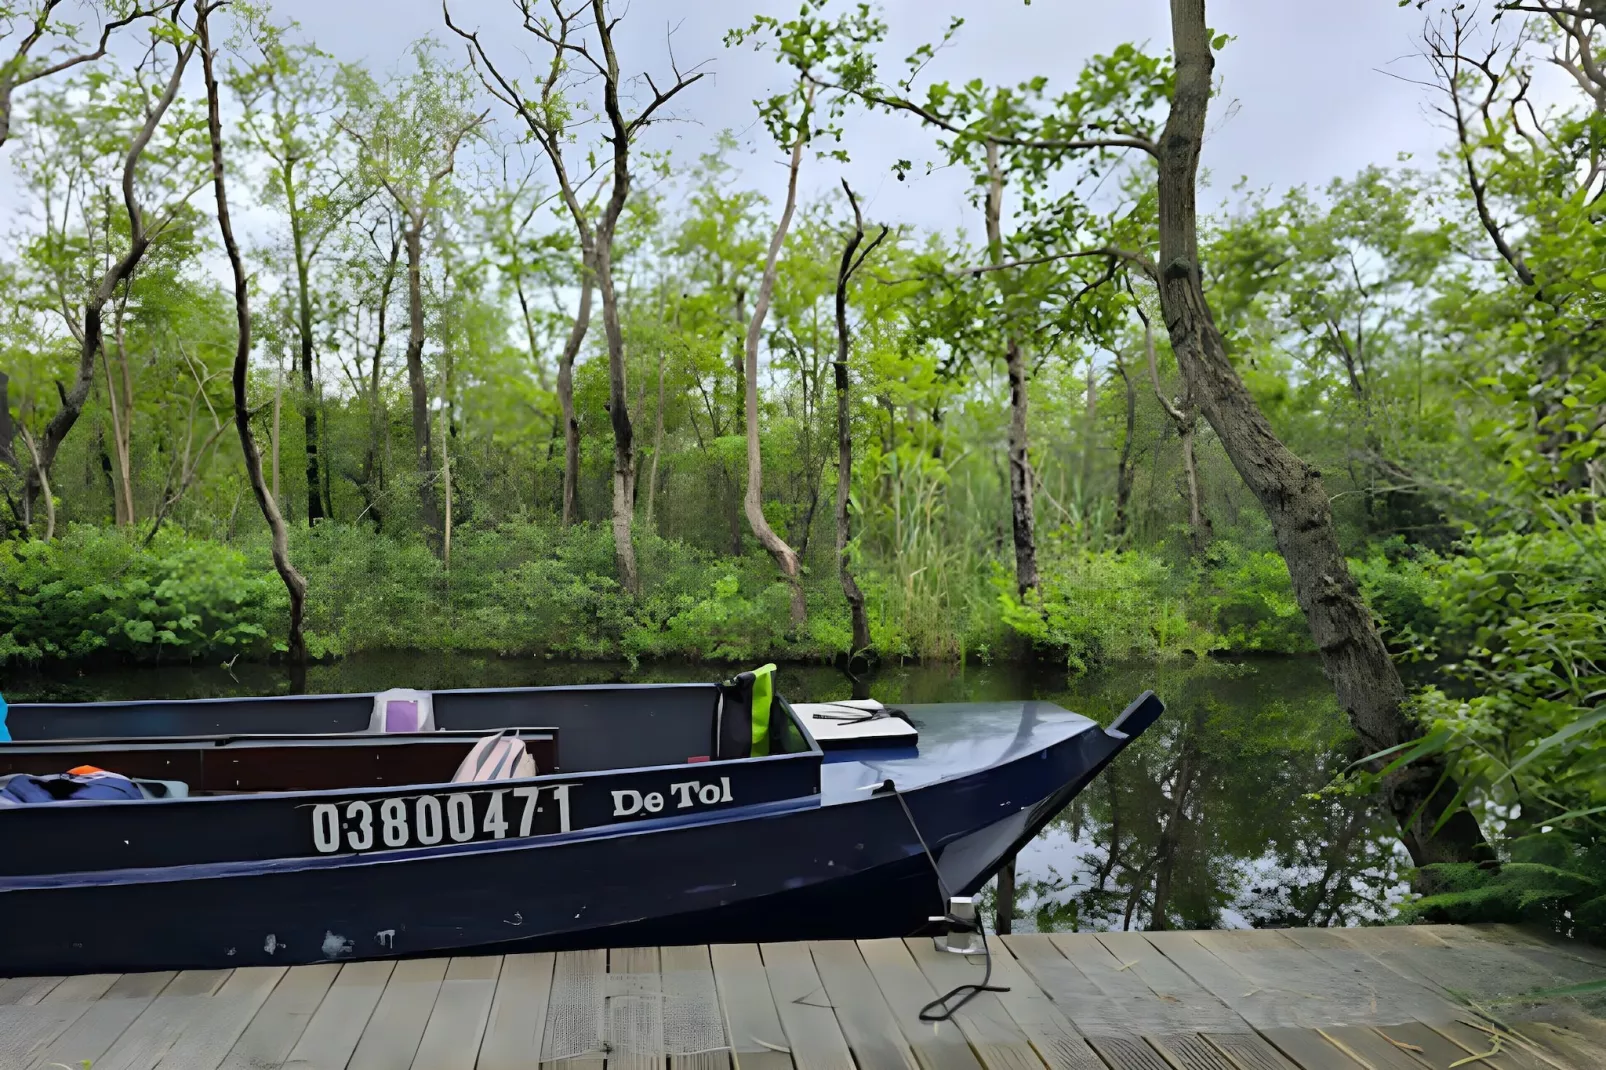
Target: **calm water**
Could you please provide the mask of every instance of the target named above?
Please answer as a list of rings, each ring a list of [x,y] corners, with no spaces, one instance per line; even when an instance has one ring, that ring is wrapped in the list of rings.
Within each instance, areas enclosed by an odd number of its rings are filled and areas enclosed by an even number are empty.
[[[1168,704],[1167,716],[1121,757],[1020,856],[1017,929],[1221,928],[1271,924],[1338,925],[1381,919],[1405,891],[1399,872],[1405,858],[1386,821],[1361,801],[1313,795],[1348,761],[1350,737],[1316,662],[1291,659],[1232,664],[1121,668],[1075,678],[1012,666],[910,666],[885,668],[869,682],[870,695],[888,703],[1044,698],[1107,723],[1136,693],[1152,687]],[[354,657],[307,671],[308,692],[375,691],[397,686],[431,688],[714,679],[720,670],[692,664],[567,663],[486,657],[384,654]],[[256,666],[179,667],[45,674],[0,671],[0,691],[13,701],[178,698],[287,693],[291,684],[281,669]],[[777,688],[794,701],[848,697],[850,682],[827,666],[783,666]]]

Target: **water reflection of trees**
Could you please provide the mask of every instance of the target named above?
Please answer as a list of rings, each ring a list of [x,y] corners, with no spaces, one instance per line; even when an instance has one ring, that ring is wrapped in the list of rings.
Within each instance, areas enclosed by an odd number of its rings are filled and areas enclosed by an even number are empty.
[[[1369,800],[1315,795],[1349,760],[1351,739],[1327,686],[1311,664],[1265,663],[1251,667],[1200,666],[1192,669],[1109,674],[1052,697],[1073,708],[1100,710],[1118,706],[1143,686],[1151,686],[1168,701],[1167,717],[1129,750],[1023,855],[1020,912],[1042,929],[1211,928],[1234,925],[1337,925],[1378,918],[1401,889],[1397,843]]]

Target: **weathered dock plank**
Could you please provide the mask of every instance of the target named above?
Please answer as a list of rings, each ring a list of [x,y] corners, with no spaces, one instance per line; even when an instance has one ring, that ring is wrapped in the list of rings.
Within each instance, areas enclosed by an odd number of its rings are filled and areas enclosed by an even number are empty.
[[[564,1070],[603,1070],[606,1064],[605,1055],[599,1051],[575,1058],[573,1052],[594,1050],[584,1045],[592,1042],[599,1043],[606,1007],[607,950],[559,952],[555,959],[552,989],[547,1006],[547,1016],[540,1056],[543,1066],[560,1067]]]
[[[802,944],[764,944],[759,947],[773,998],[792,1061],[799,1070],[853,1070],[855,1065],[845,1036],[807,946]]]
[[[718,995],[709,950],[706,945],[665,947],[661,949],[666,1019],[672,1021],[679,1017],[702,1013],[711,1015],[718,1026],[719,1041],[723,1047],[719,1050],[687,1051],[680,1047],[669,1052],[671,1070],[728,1070],[731,1064],[729,1031],[718,1008]],[[715,1029],[705,1029],[712,1040]]]
[[[503,962],[478,1056],[478,1070],[525,1070],[538,1062],[542,1046],[553,979],[555,956],[550,953],[507,955]]]
[[[347,1070],[409,1070],[441,989],[448,963],[444,958],[404,960],[398,963],[351,1056]]]
[[[503,963],[502,956],[452,957],[411,1065],[419,1070],[474,1070]]]
[[[893,939],[859,941],[858,946],[894,1014],[895,1020],[923,1066],[935,1070],[975,1070],[982,1065],[958,1025],[951,1021],[926,1023],[919,1020],[919,1011],[939,995],[920,971],[902,941]]]
[[[1606,976],[1606,954],[1508,927],[1423,926],[1415,928],[1017,935],[991,941],[991,984],[943,1022],[922,1022],[918,1012],[940,995],[984,981],[987,959],[947,954],[927,938],[651,948],[79,977],[0,979],[0,1066],[30,1070],[90,1063],[95,1070],[533,1070],[973,1070],[1595,1070],[1606,1065],[1606,1026],[1588,1000],[1526,998],[1534,991]]]
[[[1043,1063],[1027,1036],[1006,1010],[997,992],[980,991],[958,1008],[954,1019],[984,1065],[990,1068],[1008,1067],[1012,1070],[1041,1070]],[[963,986],[982,984],[985,977],[989,986],[1000,985],[989,978],[987,956],[961,956],[939,950],[932,939],[916,937],[903,941],[935,993],[945,994]],[[1001,946],[996,951],[997,956],[1008,956]],[[958,1006],[957,998],[949,1005]]]
[[[897,1024],[893,1011],[887,1003],[856,944],[849,940],[811,943],[811,953],[826,996],[858,1065],[913,1070],[919,1070],[919,1064]]]
[[[282,1065],[299,1041],[340,971],[336,963],[293,967],[287,972],[224,1058],[219,1070],[255,1070]]]
[[[786,1070],[792,1066],[787,1038],[777,1011],[777,1004],[759,948],[752,944],[713,945],[709,951],[736,1070]]]
[[[302,1070],[344,1070],[386,988],[396,964],[389,961],[344,964],[285,1062]]]

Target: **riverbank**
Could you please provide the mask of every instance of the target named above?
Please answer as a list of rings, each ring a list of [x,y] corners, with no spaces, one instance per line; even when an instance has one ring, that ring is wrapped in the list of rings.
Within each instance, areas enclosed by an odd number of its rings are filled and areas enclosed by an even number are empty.
[[[731,558],[646,534],[639,541],[643,593],[631,598],[615,581],[611,538],[604,526],[515,523],[459,532],[448,564],[417,538],[395,538],[361,527],[327,524],[294,532],[291,554],[309,583],[306,625],[311,654],[321,660],[371,651],[406,650],[571,659],[831,662],[851,646],[848,612],[833,571],[815,568],[804,575],[810,619],[800,630],[789,625],[788,590],[761,552]],[[1078,670],[1123,660],[1183,660],[1216,652],[1308,653],[1309,640],[1280,557],[1221,542],[1205,562],[1173,561],[1153,551],[1044,547],[1041,592],[1020,600],[1004,561],[980,560],[937,576],[903,575],[897,562],[860,568],[875,646],[884,659],[953,662],[1008,660],[1030,653]],[[52,542],[0,542],[0,664],[267,661],[282,647],[288,605],[260,537],[224,542],[166,528],[150,546],[119,530],[73,525]]]

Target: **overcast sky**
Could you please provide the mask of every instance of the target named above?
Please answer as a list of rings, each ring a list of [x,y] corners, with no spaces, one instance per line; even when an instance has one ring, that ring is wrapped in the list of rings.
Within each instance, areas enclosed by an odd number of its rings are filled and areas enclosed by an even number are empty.
[[[1422,15],[1391,0],[1212,0],[1209,15],[1212,28],[1237,36],[1217,63],[1225,96],[1214,104],[1204,163],[1214,179],[1205,204],[1219,204],[1242,175],[1258,188],[1320,183],[1411,151],[1427,162],[1443,139],[1426,113],[1424,91],[1382,71],[1421,75],[1413,50]],[[996,0],[883,0],[892,38],[883,55],[895,65],[917,43],[938,39],[953,14],[968,19],[956,43],[929,70],[936,77],[1010,84],[1040,73],[1068,85],[1086,58],[1127,41],[1148,42],[1156,53],[1169,47],[1166,0]],[[656,127],[650,134],[654,147],[672,149],[690,162],[723,128],[734,131],[754,150],[739,159],[751,182],[778,193],[784,176],[782,157],[756,123],[752,100],[780,87],[780,70],[770,56],[724,47],[723,34],[759,11],[786,16],[796,11],[799,0],[631,0],[621,33],[621,62],[626,70],[667,74],[666,33],[674,27],[674,51],[683,66],[705,61],[709,76],[682,95],[675,112],[684,122]],[[853,163],[811,162],[803,180],[806,191],[833,190],[844,173],[867,200],[871,217],[949,230],[968,218],[962,175],[917,173],[903,186],[889,176],[888,164],[901,157],[928,160],[932,137],[908,117],[859,118],[847,133]],[[439,3],[430,0],[275,0],[278,15],[299,21],[308,36],[341,59],[364,59],[379,72],[393,68],[411,40],[428,34],[445,35]],[[497,55],[517,64],[524,37],[511,0],[452,0],[454,21],[480,30]]]

